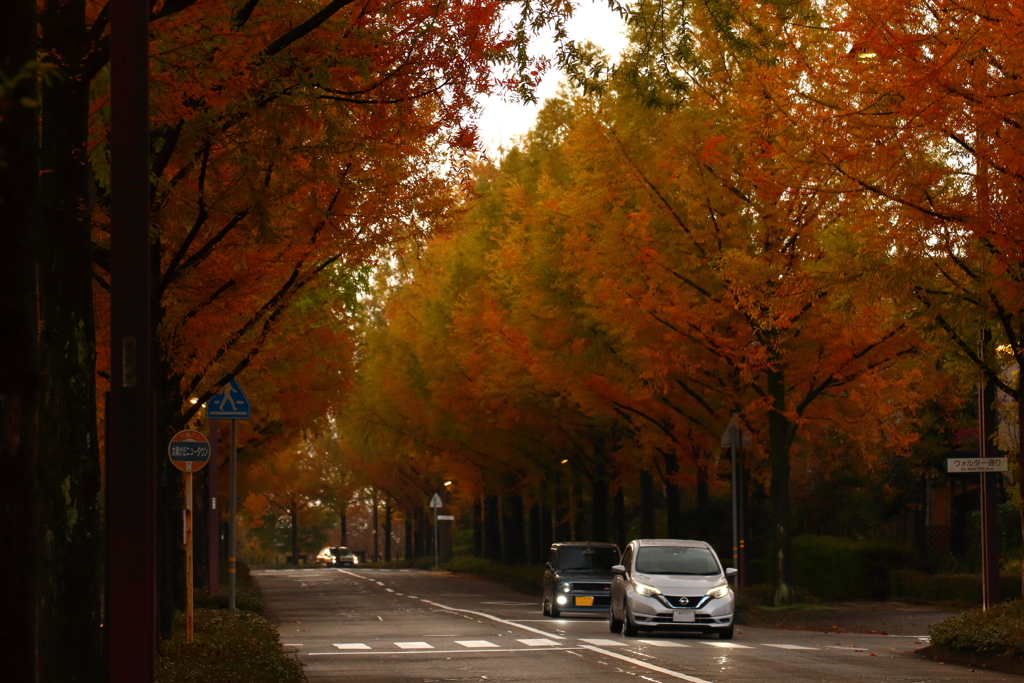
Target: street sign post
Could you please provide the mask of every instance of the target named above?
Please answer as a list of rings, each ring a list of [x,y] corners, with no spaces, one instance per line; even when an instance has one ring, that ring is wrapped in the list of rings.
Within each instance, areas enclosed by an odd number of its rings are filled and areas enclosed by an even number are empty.
[[[229,490],[229,512],[230,520],[228,534],[229,609],[236,609],[236,529],[237,505],[237,420],[251,418],[251,405],[240,385],[236,379],[232,379],[222,386],[221,392],[210,398],[206,405],[207,419],[226,419],[230,421]]]
[[[435,568],[439,567],[438,527],[438,509],[443,506],[443,502],[439,494],[435,492],[429,504],[434,512],[434,542]]]
[[[186,642],[192,642],[194,634],[194,627],[193,522],[192,516],[193,498],[192,474],[205,466],[210,459],[211,445],[206,435],[194,430],[183,430],[173,436],[168,445],[168,456],[175,467],[185,473],[185,509],[183,514],[184,538],[186,553]]]
[[[730,448],[731,462],[732,515],[733,549],[733,565],[737,570],[737,587],[743,587],[745,583],[745,558],[743,518],[742,470],[741,454],[737,453],[739,449],[749,447],[751,443],[750,436],[740,428],[738,417],[734,414],[722,436],[721,442],[722,448]]]

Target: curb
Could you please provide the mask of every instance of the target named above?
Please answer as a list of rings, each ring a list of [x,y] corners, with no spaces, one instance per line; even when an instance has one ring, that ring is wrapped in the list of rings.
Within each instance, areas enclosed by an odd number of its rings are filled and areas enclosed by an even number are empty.
[[[948,650],[932,645],[916,651],[918,655],[934,660],[1017,674],[1024,674],[1024,658],[1001,656],[990,654]]]

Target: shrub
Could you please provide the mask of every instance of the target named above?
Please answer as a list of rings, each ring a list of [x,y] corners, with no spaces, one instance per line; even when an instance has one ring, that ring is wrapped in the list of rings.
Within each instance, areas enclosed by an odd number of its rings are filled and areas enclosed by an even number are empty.
[[[890,596],[890,572],[894,569],[910,567],[913,563],[909,550],[896,544],[877,541],[861,541],[831,536],[805,535],[793,539],[794,583],[820,599],[833,601],[842,600],[884,600]]]
[[[498,579],[527,594],[538,595],[542,594],[543,576],[545,570],[544,566],[509,566],[486,559],[469,556],[460,556],[452,559],[446,565],[447,570],[456,573],[463,573],[480,574]]]
[[[1020,600],[998,605],[987,610],[974,609],[932,625],[929,629],[932,645],[948,650],[989,654],[1000,656],[1024,656],[1024,604]]]
[[[303,683],[305,679],[301,665],[294,659],[285,654],[279,641],[277,628],[256,613],[239,610],[197,609],[195,613],[195,636],[193,642],[186,642],[184,614],[179,612],[175,616],[173,636],[160,644],[156,667],[155,683],[205,683],[212,681],[227,683]]]
[[[981,604],[982,599],[982,580],[979,574],[945,574],[929,575],[918,571],[898,570],[890,573],[891,592],[892,597],[905,600],[946,601],[965,606]],[[1002,575],[1000,582],[1001,593],[1004,598],[1015,599],[1021,597],[1021,581],[1019,575]]]

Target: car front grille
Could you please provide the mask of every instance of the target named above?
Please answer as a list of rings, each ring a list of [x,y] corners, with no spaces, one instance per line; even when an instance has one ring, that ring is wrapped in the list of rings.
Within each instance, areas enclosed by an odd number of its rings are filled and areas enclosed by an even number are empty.
[[[610,590],[610,583],[580,582],[572,581],[571,584],[574,592],[601,593],[608,593]]]
[[[658,598],[669,607],[676,608],[685,608],[696,609],[702,607],[711,598],[708,596],[677,596],[659,595]]]

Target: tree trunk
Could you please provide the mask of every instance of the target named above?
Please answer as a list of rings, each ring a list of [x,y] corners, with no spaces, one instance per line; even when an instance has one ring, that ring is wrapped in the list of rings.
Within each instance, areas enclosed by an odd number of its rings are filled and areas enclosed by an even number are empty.
[[[696,499],[696,524],[697,528],[694,537],[701,538],[707,536],[711,521],[708,479],[708,469],[706,463],[698,463],[697,468]]]
[[[298,532],[297,505],[292,501],[289,506],[289,511],[291,523],[291,538],[292,556],[294,564],[298,566]]]
[[[554,542],[559,542],[571,540],[571,532],[570,517],[567,503],[566,488],[563,482],[564,477],[560,468],[555,470],[554,481]]]
[[[502,561],[502,554],[500,510],[500,502],[498,496],[488,495],[485,499],[485,516],[484,520],[485,532],[484,538],[485,548],[485,554],[488,559],[498,562]]]
[[[584,506],[583,493],[583,488],[578,475],[573,477],[572,496],[570,503],[571,508],[572,530],[572,541],[585,541],[586,533],[584,529],[585,521],[583,513]]]
[[[38,257],[39,223],[38,108],[13,105],[4,111],[0,124],[0,234],[4,249],[0,271],[0,316],[4,331],[0,338],[0,426],[0,460],[5,466],[0,482],[0,510],[6,526],[0,537],[0,557],[4,558],[4,580],[0,582],[0,602],[10,626],[0,641],[0,661],[4,661],[4,675],[13,681],[44,680],[35,657],[42,622],[37,623],[34,606],[34,583],[45,579],[38,572],[49,568],[39,553],[40,534],[39,521],[35,514],[38,485],[35,478],[40,463],[37,449],[42,415],[38,411],[38,392],[41,382],[37,311],[36,272]],[[0,73],[12,80],[28,62],[37,59],[36,0],[13,0],[5,5],[4,18],[0,23]],[[36,78],[24,78],[8,94],[11,103],[37,99]],[[74,640],[61,644],[59,651],[78,645]]]
[[[788,604],[792,599],[791,578],[791,546],[789,512],[789,482],[790,472],[789,447],[791,440],[791,425],[785,414],[785,394],[784,373],[780,370],[770,370],[767,374],[768,392],[773,401],[773,409],[768,413],[770,450],[772,523],[774,586],[774,602],[776,606]]]
[[[521,494],[509,494],[507,498],[506,515],[504,521],[504,536],[505,542],[504,561],[508,564],[520,564],[524,561],[525,551],[525,514],[523,500]]]
[[[480,558],[484,558],[484,533],[483,504],[480,497],[475,497],[473,504],[473,532],[474,556]]]
[[[404,559],[408,561],[414,557],[414,550],[413,543],[414,539],[413,522],[412,515],[408,512],[404,512]]]
[[[666,519],[667,523],[666,536],[670,538],[679,538],[683,537],[680,509],[680,493],[676,477],[679,468],[677,455],[673,453],[662,453],[666,470],[665,482],[666,508]]]
[[[39,433],[34,516],[39,525],[35,530],[37,552],[31,564],[35,583],[36,681],[97,680],[103,677],[102,598],[102,554],[104,549],[100,513],[100,476],[95,403],[95,333],[92,296],[93,283],[87,145],[89,110],[88,82],[81,76],[81,66],[88,44],[84,0],[47,1],[39,16],[40,52],[54,56],[61,76],[42,83],[40,134],[41,229],[37,272],[41,383],[38,394]]]
[[[627,529],[624,488],[620,485],[615,494],[614,499],[615,533],[615,542],[620,551],[624,550],[627,542]]]
[[[537,502],[530,505],[529,514],[529,537],[528,541],[529,553],[529,563],[532,565],[542,564],[543,551],[542,540],[542,505]]]
[[[390,562],[392,558],[391,546],[392,544],[392,511],[390,499],[385,499],[384,540],[383,538],[384,562]]]
[[[347,527],[347,512],[343,511],[340,516],[340,533],[341,545],[348,548]]]
[[[379,549],[379,521],[378,500],[375,492],[372,501],[372,537],[373,549],[372,556],[374,562],[379,562],[380,558]]]
[[[606,476],[600,474],[592,481],[592,527],[593,531],[590,540],[604,542],[608,541],[608,517],[607,519],[609,486]]]
[[[655,520],[655,508],[653,476],[650,472],[644,471],[639,472],[640,482],[640,493],[641,525],[640,534],[642,538],[652,539],[656,537]]]

